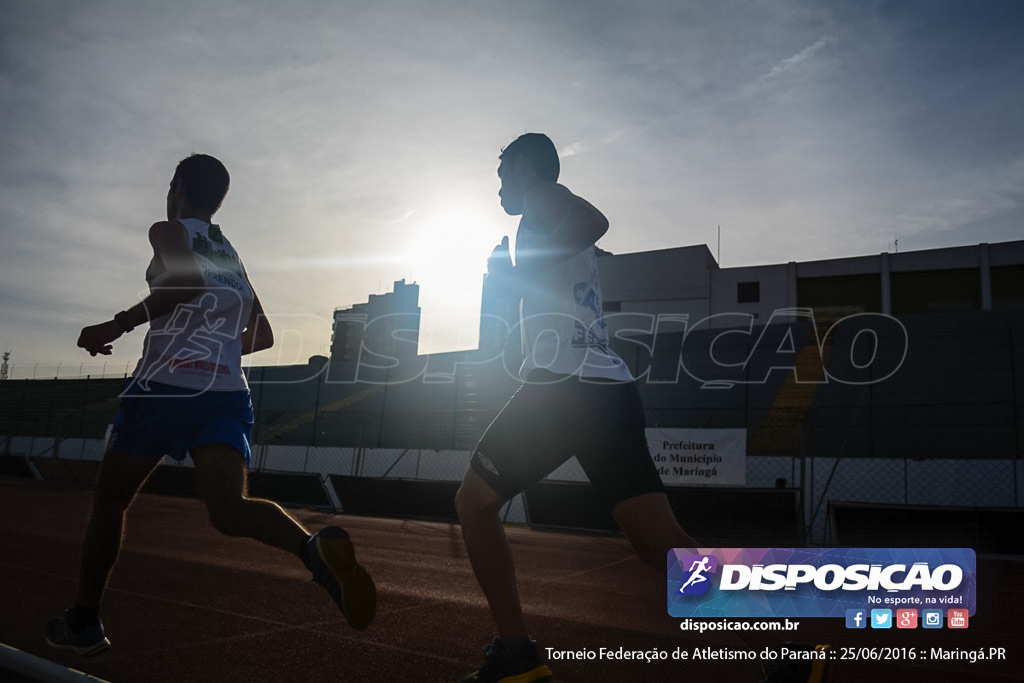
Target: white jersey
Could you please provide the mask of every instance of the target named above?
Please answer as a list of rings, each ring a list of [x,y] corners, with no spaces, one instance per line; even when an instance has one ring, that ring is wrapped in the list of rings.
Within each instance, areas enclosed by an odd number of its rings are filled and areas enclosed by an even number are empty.
[[[595,248],[591,246],[575,256],[533,276],[523,286],[521,306],[521,325],[524,359],[519,375],[525,380],[531,370],[542,369],[556,374],[630,382],[633,378],[624,361],[610,349],[607,327],[603,314]],[[516,255],[532,250],[535,233],[522,229],[517,233]]]
[[[177,306],[173,312],[150,321],[150,327],[145,339],[143,353],[134,374],[135,380],[145,389],[150,381],[191,389],[219,391],[235,391],[249,389],[241,367],[241,336],[250,315],[254,297],[237,253],[217,226],[198,219],[177,219],[184,227],[193,252],[205,276],[206,288],[189,302]],[[165,275],[148,282],[150,291],[158,289]]]

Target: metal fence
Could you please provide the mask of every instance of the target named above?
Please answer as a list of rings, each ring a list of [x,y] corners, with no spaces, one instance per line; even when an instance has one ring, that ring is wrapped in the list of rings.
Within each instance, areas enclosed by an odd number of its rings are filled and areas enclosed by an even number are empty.
[[[1024,340],[1024,317],[945,316],[906,321],[910,345],[901,371],[881,383],[792,383],[796,370],[773,372],[766,381],[711,387],[682,373],[675,383],[640,381],[649,427],[747,429],[746,486],[751,487],[791,487],[801,489],[810,540],[823,539],[829,501],[965,507],[1021,507],[1024,503],[1024,349],[1013,341]],[[257,470],[324,472],[357,476],[447,480],[461,479],[469,452],[517,385],[500,363],[494,367],[469,364],[452,372],[447,382],[421,380],[392,383],[337,382],[321,367],[257,368],[249,371],[256,417],[253,466]],[[0,380],[0,453],[84,458],[95,452],[117,410],[123,379],[86,376],[76,378]],[[572,481],[585,478],[573,460],[552,476]]]

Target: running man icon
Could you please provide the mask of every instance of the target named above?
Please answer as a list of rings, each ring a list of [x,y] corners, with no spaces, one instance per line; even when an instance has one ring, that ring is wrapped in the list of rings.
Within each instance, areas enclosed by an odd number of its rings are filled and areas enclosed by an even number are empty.
[[[691,565],[688,571],[690,572],[689,578],[680,586],[679,592],[687,595],[696,591],[687,591],[688,587],[707,582],[708,578],[704,574],[704,572],[713,571],[713,567],[709,566],[710,556],[702,556],[699,561],[695,560]]]
[[[174,374],[176,369],[186,373],[199,362],[206,362],[203,367],[207,374],[216,373],[219,369],[228,370],[219,362],[227,345],[244,325],[243,321],[235,320],[226,325],[227,317],[219,316],[210,317],[217,309],[219,297],[231,296],[234,292],[230,291],[215,294],[208,292],[201,295],[196,303],[179,303],[162,329],[151,330],[145,341],[147,346],[159,350],[159,359],[141,372],[136,379],[141,388],[147,392],[151,392],[150,381],[164,373]]]

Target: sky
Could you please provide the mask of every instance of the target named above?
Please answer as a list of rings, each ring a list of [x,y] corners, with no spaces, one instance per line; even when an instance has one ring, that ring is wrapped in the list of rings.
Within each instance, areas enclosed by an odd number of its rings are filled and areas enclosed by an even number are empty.
[[[167,186],[177,161],[195,151],[217,155],[232,173],[232,187],[216,220],[240,253],[278,336],[276,347],[246,359],[253,365],[300,363],[329,352],[332,313],[392,289],[394,281],[418,282],[423,316],[421,353],[475,347],[481,282],[490,249],[517,226],[498,206],[497,155],[515,137],[530,130],[549,134],[562,155],[562,182],[606,213],[612,228],[598,245],[615,254],[705,244],[726,268],[1024,239],[1024,4],[1013,0],[832,1],[554,0],[201,1],[101,0],[86,2],[0,0],[0,351],[10,351],[13,377],[120,374],[134,365],[142,346],[142,329],[117,341],[113,356],[93,359],[74,345],[81,327],[109,319],[144,296],[149,225],[164,218]]]

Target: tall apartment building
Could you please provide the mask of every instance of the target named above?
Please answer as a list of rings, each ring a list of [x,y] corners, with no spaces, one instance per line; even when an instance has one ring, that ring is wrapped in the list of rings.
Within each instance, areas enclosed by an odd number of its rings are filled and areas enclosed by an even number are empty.
[[[367,347],[384,354],[401,357],[417,354],[421,310],[418,302],[419,284],[407,284],[404,279],[394,282],[393,291],[383,294],[371,294],[367,302],[334,311],[331,350],[332,363],[357,360],[364,341]]]

